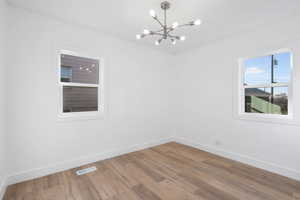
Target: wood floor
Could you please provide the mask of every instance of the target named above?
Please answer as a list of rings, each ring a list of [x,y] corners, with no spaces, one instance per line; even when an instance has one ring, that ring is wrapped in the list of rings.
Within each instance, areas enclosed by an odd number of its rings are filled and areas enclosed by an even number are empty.
[[[81,176],[76,176],[75,172],[78,168],[55,174],[45,177],[10,186],[7,191],[4,200],[158,200],[162,199],[167,200],[235,200],[239,199],[246,200],[291,200],[300,199],[300,182],[252,167],[183,145],[175,143],[169,143],[163,145],[95,163],[88,166],[95,166],[99,169],[95,172]]]

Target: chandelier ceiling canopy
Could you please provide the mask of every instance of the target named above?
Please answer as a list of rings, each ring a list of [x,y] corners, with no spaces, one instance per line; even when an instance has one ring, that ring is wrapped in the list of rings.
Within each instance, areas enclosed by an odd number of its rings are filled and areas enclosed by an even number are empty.
[[[141,39],[147,36],[157,36],[160,38],[154,42],[156,45],[160,45],[164,40],[168,40],[168,39],[175,45],[177,41],[183,41],[187,38],[185,36],[181,36],[175,35],[173,33],[176,29],[188,26],[196,26],[201,24],[201,20],[199,19],[183,24],[179,24],[178,22],[174,22],[170,27],[167,23],[167,10],[170,9],[171,4],[167,1],[165,1],[161,3],[161,8],[164,12],[164,18],[162,22],[158,17],[158,16],[154,10],[150,10],[149,13],[152,18],[160,25],[161,29],[154,31],[149,30],[145,28],[142,34],[135,35],[137,39]]]

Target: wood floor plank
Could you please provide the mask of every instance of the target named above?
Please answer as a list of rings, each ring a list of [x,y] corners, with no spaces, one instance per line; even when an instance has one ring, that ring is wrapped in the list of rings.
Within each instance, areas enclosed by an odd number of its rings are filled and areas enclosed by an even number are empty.
[[[184,187],[180,187],[183,185],[178,185],[177,182],[176,182],[169,180],[165,180],[158,184],[161,189],[160,192],[163,199],[182,200],[199,200],[200,198],[195,195],[194,196],[194,192],[188,192]]]
[[[173,142],[136,152],[97,162],[77,168],[9,186],[5,195],[4,200],[296,200],[300,199],[300,182],[292,179],[269,172],[203,151]],[[75,171],[92,166],[96,166],[98,170],[88,174],[80,176],[76,175]]]
[[[144,185],[140,184],[140,185],[135,186],[134,185],[133,190],[141,199],[146,200],[160,200],[162,199],[146,187]]]
[[[110,170],[100,173],[92,173],[85,176],[88,176],[91,182],[96,189],[100,195],[100,196],[102,199],[106,199],[117,195],[128,190],[127,186],[125,185],[121,179]]]
[[[230,183],[231,185],[232,181],[236,182],[238,186],[236,187],[241,187],[254,191],[257,195],[258,196],[264,196],[266,200],[267,199],[276,199],[281,200],[279,199],[284,199],[288,200],[291,199],[291,195],[287,194],[277,191],[275,185],[274,187],[270,187],[264,184],[258,182],[253,179],[252,176],[247,176],[249,175],[242,174],[238,171],[234,170],[233,168],[229,168],[206,164],[208,163],[206,162],[202,164],[204,165],[198,167],[198,170],[208,173],[212,175],[217,179],[221,178],[227,181],[229,185]]]
[[[157,182],[161,182],[161,181],[165,180],[164,176],[161,175],[151,168],[148,167],[146,163],[139,161],[136,159],[132,159],[132,163],[137,167],[140,169],[151,178],[155,181]]]
[[[126,166],[123,165],[116,160],[114,159],[110,159],[112,160],[109,160],[107,165],[109,169],[113,171],[121,180],[124,184],[126,184],[128,188],[130,188],[139,184],[140,183],[131,176],[131,175],[126,172]]]

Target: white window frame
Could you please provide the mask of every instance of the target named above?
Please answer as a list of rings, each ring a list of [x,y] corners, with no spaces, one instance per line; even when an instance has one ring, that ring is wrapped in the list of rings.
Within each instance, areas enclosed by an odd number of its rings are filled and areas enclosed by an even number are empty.
[[[292,120],[293,118],[293,81],[294,79],[293,74],[294,76],[293,69],[293,54],[291,49],[281,49],[279,50],[260,55],[256,55],[242,58],[239,59],[239,71],[238,102],[239,106],[238,110],[238,114],[241,119],[247,119],[260,120],[264,119],[268,120],[272,122],[273,118],[275,120]],[[245,66],[244,64],[246,60],[253,58],[262,57],[276,54],[280,54],[281,53],[290,53],[291,57],[290,56],[291,61],[290,80],[288,83],[283,83],[263,84],[259,84],[255,85],[247,86],[244,85],[245,72]],[[249,113],[245,112],[245,88],[262,88],[277,87],[280,86],[287,86],[288,88],[288,115],[273,114],[263,113]]]
[[[57,55],[58,59],[58,76],[57,76],[59,92],[59,98],[58,115],[60,120],[72,120],[97,119],[102,118],[104,114],[104,108],[105,110],[104,103],[104,64],[103,59],[99,57],[89,56],[88,55],[75,52],[66,50],[59,50]],[[98,84],[91,84],[77,83],[65,82],[61,82],[61,55],[63,54],[81,57],[94,59],[99,60],[99,66],[98,75],[99,79]],[[63,87],[65,86],[87,87],[98,88],[98,111],[74,112],[70,112],[64,113],[63,110]]]

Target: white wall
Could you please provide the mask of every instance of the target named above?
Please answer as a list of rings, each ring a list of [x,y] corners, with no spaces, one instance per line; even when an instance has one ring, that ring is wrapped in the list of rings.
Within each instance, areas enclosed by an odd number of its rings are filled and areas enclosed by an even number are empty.
[[[88,156],[92,156],[151,142],[156,142],[169,137],[173,134],[174,128],[172,122],[172,93],[174,89],[173,80],[173,67],[169,61],[169,54],[113,38],[88,29],[65,24],[59,21],[18,9],[9,7],[9,56],[10,64],[8,75],[10,84],[8,95],[10,100],[8,104],[9,110],[9,138],[10,156],[10,174],[18,174],[32,170]],[[103,57],[105,64],[105,77],[107,108],[107,114],[104,119],[98,120],[63,122],[58,122],[58,112],[57,59],[55,52],[60,49],[69,50],[90,55]]]
[[[183,97],[183,105],[182,118],[183,124],[179,130],[178,136],[185,142],[197,145],[212,151],[251,163],[286,175],[293,176],[297,174],[298,177],[294,177],[300,179],[300,150],[299,146],[300,136],[300,96],[299,92],[300,84],[300,73],[299,69],[300,57],[300,37],[299,16],[291,19],[285,19],[272,25],[261,26],[247,34],[236,35],[231,38],[208,45],[196,50],[190,51],[182,55],[178,63],[182,74],[181,78]],[[238,82],[238,59],[250,56],[261,55],[282,48],[291,48],[294,54],[294,76],[295,74],[294,86],[295,120],[291,123],[299,125],[291,125],[275,123],[269,123],[241,120],[236,118]]]
[[[19,9],[9,7],[9,37],[8,54],[9,66],[7,76],[10,84],[8,88],[8,119],[9,173],[21,179],[35,170],[80,158],[90,158],[95,156],[145,143],[154,142],[171,137],[175,132],[181,141],[191,141],[209,149],[217,149],[223,152],[232,152],[244,158],[254,158],[261,161],[253,164],[261,166],[275,166],[274,171],[287,175],[285,168],[292,172],[300,172],[299,147],[300,125],[275,124],[241,120],[235,118],[235,108],[238,106],[232,103],[236,100],[238,58],[253,55],[258,55],[281,48],[291,48],[295,55],[295,92],[300,85],[297,79],[300,75],[298,67],[300,48],[300,29],[297,24],[299,18],[269,26],[260,27],[248,34],[238,35],[226,40],[217,42],[175,57],[158,50],[147,48],[110,37],[88,29],[67,24]],[[59,122],[58,115],[57,59],[55,54],[58,49],[65,49],[103,57],[105,61],[106,72],[105,76],[107,108],[107,115],[101,120]],[[300,121],[299,94],[295,93],[295,121]],[[284,167],[281,172],[276,166]]]
[[[6,100],[6,96],[5,79],[6,75],[5,74],[5,59],[4,61],[5,55],[5,23],[6,5],[4,0],[0,0],[0,200],[1,198],[1,193],[3,188],[4,180],[6,175],[5,170],[6,172],[6,163],[7,165],[6,156],[6,132],[6,104],[5,106]]]

